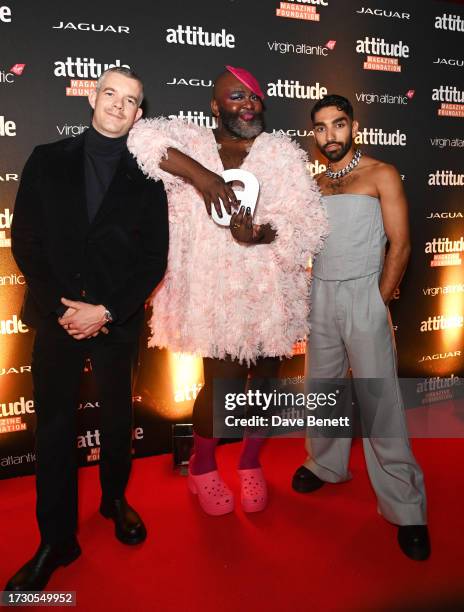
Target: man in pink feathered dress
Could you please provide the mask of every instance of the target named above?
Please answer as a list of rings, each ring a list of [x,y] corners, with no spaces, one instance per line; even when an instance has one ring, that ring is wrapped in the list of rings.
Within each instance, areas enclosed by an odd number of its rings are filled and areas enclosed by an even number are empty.
[[[195,402],[193,414],[195,448],[189,471],[189,488],[199,495],[200,506],[209,514],[224,514],[233,510],[233,495],[218,473],[215,458],[216,439],[212,433],[213,379],[246,380],[248,373],[257,378],[276,378],[281,359],[291,357],[293,344],[308,333],[310,277],[306,270],[309,259],[320,250],[328,230],[326,214],[316,185],[308,172],[306,155],[299,146],[287,138],[263,132],[263,94],[258,82],[247,70],[229,67],[216,81],[211,106],[219,124],[214,130],[186,123],[182,120],[161,118],[139,121],[130,133],[128,146],[143,171],[154,180],[163,180],[168,195],[170,226],[170,246],[167,274],[152,298],[151,338],[148,345],[201,356],[203,360],[205,384]],[[202,196],[207,201],[216,198],[207,196],[222,182],[218,177],[225,169],[239,167],[250,172],[259,180],[260,191],[252,226],[250,215],[234,216],[230,229],[218,225],[202,210]],[[268,497],[259,459],[262,438],[245,438],[239,466],[242,507],[249,512],[264,509]],[[224,186],[224,200],[234,200],[233,192]]]

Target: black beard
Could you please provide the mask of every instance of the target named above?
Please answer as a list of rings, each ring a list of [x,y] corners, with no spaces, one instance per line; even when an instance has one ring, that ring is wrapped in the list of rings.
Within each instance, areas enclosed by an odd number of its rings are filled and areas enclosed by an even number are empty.
[[[233,135],[240,138],[247,139],[255,138],[257,136],[264,130],[264,121],[262,113],[256,114],[253,120],[246,122],[241,119],[238,114],[228,112],[220,108],[220,118],[225,129]]]
[[[320,148],[321,152],[332,162],[337,162],[343,158],[348,152],[352,146],[353,140],[351,134],[348,141],[344,143],[335,141],[328,142],[322,149]],[[341,149],[337,151],[327,151],[326,148],[330,144],[337,144],[341,146]]]

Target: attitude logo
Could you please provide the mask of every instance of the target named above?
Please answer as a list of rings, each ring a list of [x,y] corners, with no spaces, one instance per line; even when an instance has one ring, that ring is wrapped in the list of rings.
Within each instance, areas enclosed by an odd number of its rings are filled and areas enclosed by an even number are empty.
[[[336,40],[329,40],[325,45],[317,44],[318,45],[313,45],[306,43],[290,43],[286,41],[267,41],[268,49],[273,52],[277,52],[283,55],[290,53],[300,55],[320,56],[327,57],[330,51],[334,50],[336,45]]]
[[[462,264],[462,254],[464,250],[464,237],[461,236],[458,240],[453,240],[448,237],[433,238],[432,241],[425,242],[425,254],[430,254],[434,256],[430,261],[430,267],[458,266]]]
[[[276,16],[284,18],[288,18],[309,21],[320,21],[320,15],[317,11],[318,6],[327,7],[328,5],[328,0],[288,0],[285,2],[280,2],[280,6],[276,10]]]
[[[11,84],[15,82],[15,78],[22,75],[25,68],[26,64],[14,64],[8,71],[0,70],[0,84]]]
[[[219,32],[206,32],[201,26],[179,25],[175,28],[167,28],[166,41],[171,44],[175,44],[212,47],[235,48],[235,37],[232,33],[227,33],[224,28]]]
[[[440,87],[432,89],[432,100],[435,101],[441,102],[441,105],[437,112],[439,116],[460,117],[464,117],[464,91],[458,89],[456,86],[440,85]]]
[[[445,13],[440,16],[436,16],[434,25],[435,29],[439,29],[446,30],[454,32],[464,32],[464,19],[460,15],[450,14]]]
[[[327,95],[327,88],[323,86],[318,82],[312,85],[306,85],[302,84],[297,80],[284,80],[278,79],[278,81],[274,83],[272,82],[267,84],[267,95],[270,97],[279,97],[303,99],[318,100]]]
[[[464,174],[455,173],[450,170],[437,170],[434,172],[429,174],[428,185],[431,186],[440,186],[453,187],[457,186],[460,187],[464,186]]]
[[[355,138],[355,143],[359,144],[379,146],[407,146],[407,135],[399,131],[399,129],[394,132],[385,132],[380,128],[363,128],[363,130],[359,130]]]
[[[420,332],[441,331],[453,329],[458,329],[464,327],[464,315],[452,315],[448,316],[444,315],[436,315],[434,316],[429,316],[427,320],[422,321],[420,324]]]
[[[130,65],[121,63],[121,60],[116,59],[114,63],[97,63],[94,58],[80,57],[73,58],[69,56],[64,61],[60,60],[54,62],[54,75],[57,77],[71,77],[70,86],[66,88],[66,96],[83,96],[87,97],[96,86],[96,81],[106,69],[113,67],[121,67],[130,68]]]
[[[359,39],[356,42],[356,52],[362,54],[368,54],[362,68],[366,70],[376,70],[392,72],[401,72],[401,66],[398,58],[409,58],[410,51],[409,46],[400,41],[397,43],[388,43],[382,38],[375,38],[366,36],[363,40]]]
[[[206,115],[203,111],[186,111],[180,110],[177,115],[173,114],[168,117],[171,119],[178,118],[183,120],[188,123],[192,123],[201,127],[206,127],[214,130],[217,126],[217,121],[215,117],[210,116]]]

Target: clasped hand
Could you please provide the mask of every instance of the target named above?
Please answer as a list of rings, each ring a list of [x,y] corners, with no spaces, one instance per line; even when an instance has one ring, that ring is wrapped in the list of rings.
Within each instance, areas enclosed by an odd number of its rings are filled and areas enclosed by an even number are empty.
[[[65,298],[61,298],[61,302],[68,308],[63,316],[58,319],[59,324],[65,329],[70,336],[77,340],[85,339],[97,336],[101,332],[107,334],[108,330],[105,326],[106,321],[105,316],[105,306],[101,305],[94,305],[83,302],[70,300]]]

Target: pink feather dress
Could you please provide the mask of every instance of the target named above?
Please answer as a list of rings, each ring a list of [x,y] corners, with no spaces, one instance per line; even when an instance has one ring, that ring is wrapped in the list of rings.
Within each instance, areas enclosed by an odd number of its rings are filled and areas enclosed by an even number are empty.
[[[259,357],[274,356],[291,356],[294,343],[309,333],[310,276],[306,270],[309,259],[319,251],[328,232],[327,216],[317,185],[308,173],[306,155],[298,145],[286,137],[263,133],[256,138],[241,167],[256,176],[260,184],[260,193],[253,223],[269,223],[278,230],[277,238],[270,245],[244,245],[236,242],[228,229],[217,225],[206,213],[202,197],[194,188],[181,179],[161,170],[158,166],[170,146],[190,156],[212,171],[221,174],[223,168],[212,130],[174,119],[158,118],[138,121],[130,132],[128,146],[143,172],[153,180],[163,180],[168,195],[170,228],[170,245],[167,271],[165,277],[152,296],[151,336],[149,346],[165,347],[173,351],[215,358],[231,357],[250,364]]]

